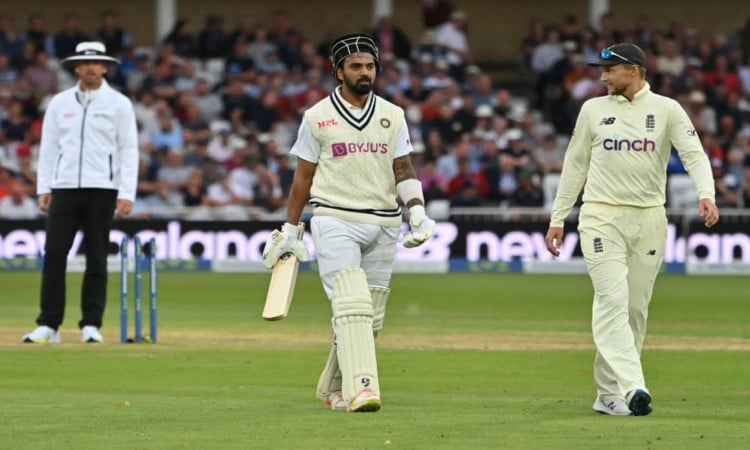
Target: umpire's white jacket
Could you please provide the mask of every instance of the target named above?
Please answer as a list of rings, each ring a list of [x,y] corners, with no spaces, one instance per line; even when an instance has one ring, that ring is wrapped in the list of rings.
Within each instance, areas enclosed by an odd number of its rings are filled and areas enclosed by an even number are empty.
[[[49,103],[44,115],[38,166],[37,194],[48,194],[54,189],[102,188],[118,191],[117,198],[134,201],[137,186],[138,162],[137,127],[132,103],[128,98],[103,81],[102,87],[94,91],[82,92],[77,85],[55,95]]]

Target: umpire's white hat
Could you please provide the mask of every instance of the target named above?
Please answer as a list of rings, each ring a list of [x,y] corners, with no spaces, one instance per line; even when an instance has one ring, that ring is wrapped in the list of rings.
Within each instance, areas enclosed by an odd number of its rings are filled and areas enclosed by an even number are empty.
[[[106,49],[104,44],[100,42],[80,42],[76,47],[76,54],[64,59],[60,62],[66,67],[70,67],[79,61],[99,61],[111,64],[119,64],[120,61],[106,54]]]

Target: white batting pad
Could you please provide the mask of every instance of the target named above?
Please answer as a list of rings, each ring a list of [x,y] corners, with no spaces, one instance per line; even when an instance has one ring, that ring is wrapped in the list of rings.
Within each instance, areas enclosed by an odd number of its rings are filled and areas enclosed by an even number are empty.
[[[379,286],[371,286],[370,289],[373,307],[373,329],[374,337],[377,338],[378,332],[382,330],[383,327],[387,301],[390,293],[390,289]]]
[[[365,274],[359,267],[341,271],[337,276],[334,284],[332,305],[337,336],[337,347],[338,359],[342,377],[342,390],[345,401],[350,402],[363,391],[368,390],[378,397],[380,394],[377,371],[377,366],[373,333],[373,308],[370,293]]]
[[[317,389],[317,397],[321,400],[326,400],[331,393],[342,389],[341,373],[339,367],[336,344],[332,344],[325,366],[319,378]]]

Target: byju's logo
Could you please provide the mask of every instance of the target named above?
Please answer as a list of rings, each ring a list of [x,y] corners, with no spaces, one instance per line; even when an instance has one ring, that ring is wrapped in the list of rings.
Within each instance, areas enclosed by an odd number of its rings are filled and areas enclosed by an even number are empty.
[[[622,151],[651,152],[656,151],[656,142],[647,138],[632,140],[613,138],[615,139],[610,138],[603,140],[603,148],[608,151]]]
[[[616,118],[614,117],[606,117],[602,119],[599,125],[611,125],[615,123]]]
[[[345,156],[347,153],[346,148],[346,144],[344,143],[335,143],[333,144],[332,145],[332,153],[334,157]]]
[[[388,153],[388,143],[374,143],[370,142],[364,143],[356,143],[352,142],[348,143],[344,142],[339,143],[333,143],[331,148],[333,157],[337,157],[344,156],[348,154],[361,153],[369,153],[373,154],[378,153]]]

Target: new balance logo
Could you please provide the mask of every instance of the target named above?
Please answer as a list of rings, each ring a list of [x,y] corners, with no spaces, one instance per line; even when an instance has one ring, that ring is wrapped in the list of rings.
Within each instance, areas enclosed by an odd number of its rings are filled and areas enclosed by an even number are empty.
[[[596,253],[600,253],[604,252],[602,239],[599,237],[593,239],[593,245],[595,254]]]
[[[654,249],[650,250],[649,250],[647,254],[650,256],[654,256],[656,254],[656,250]]]
[[[606,117],[602,119],[599,125],[613,125],[616,119],[615,117]]]

